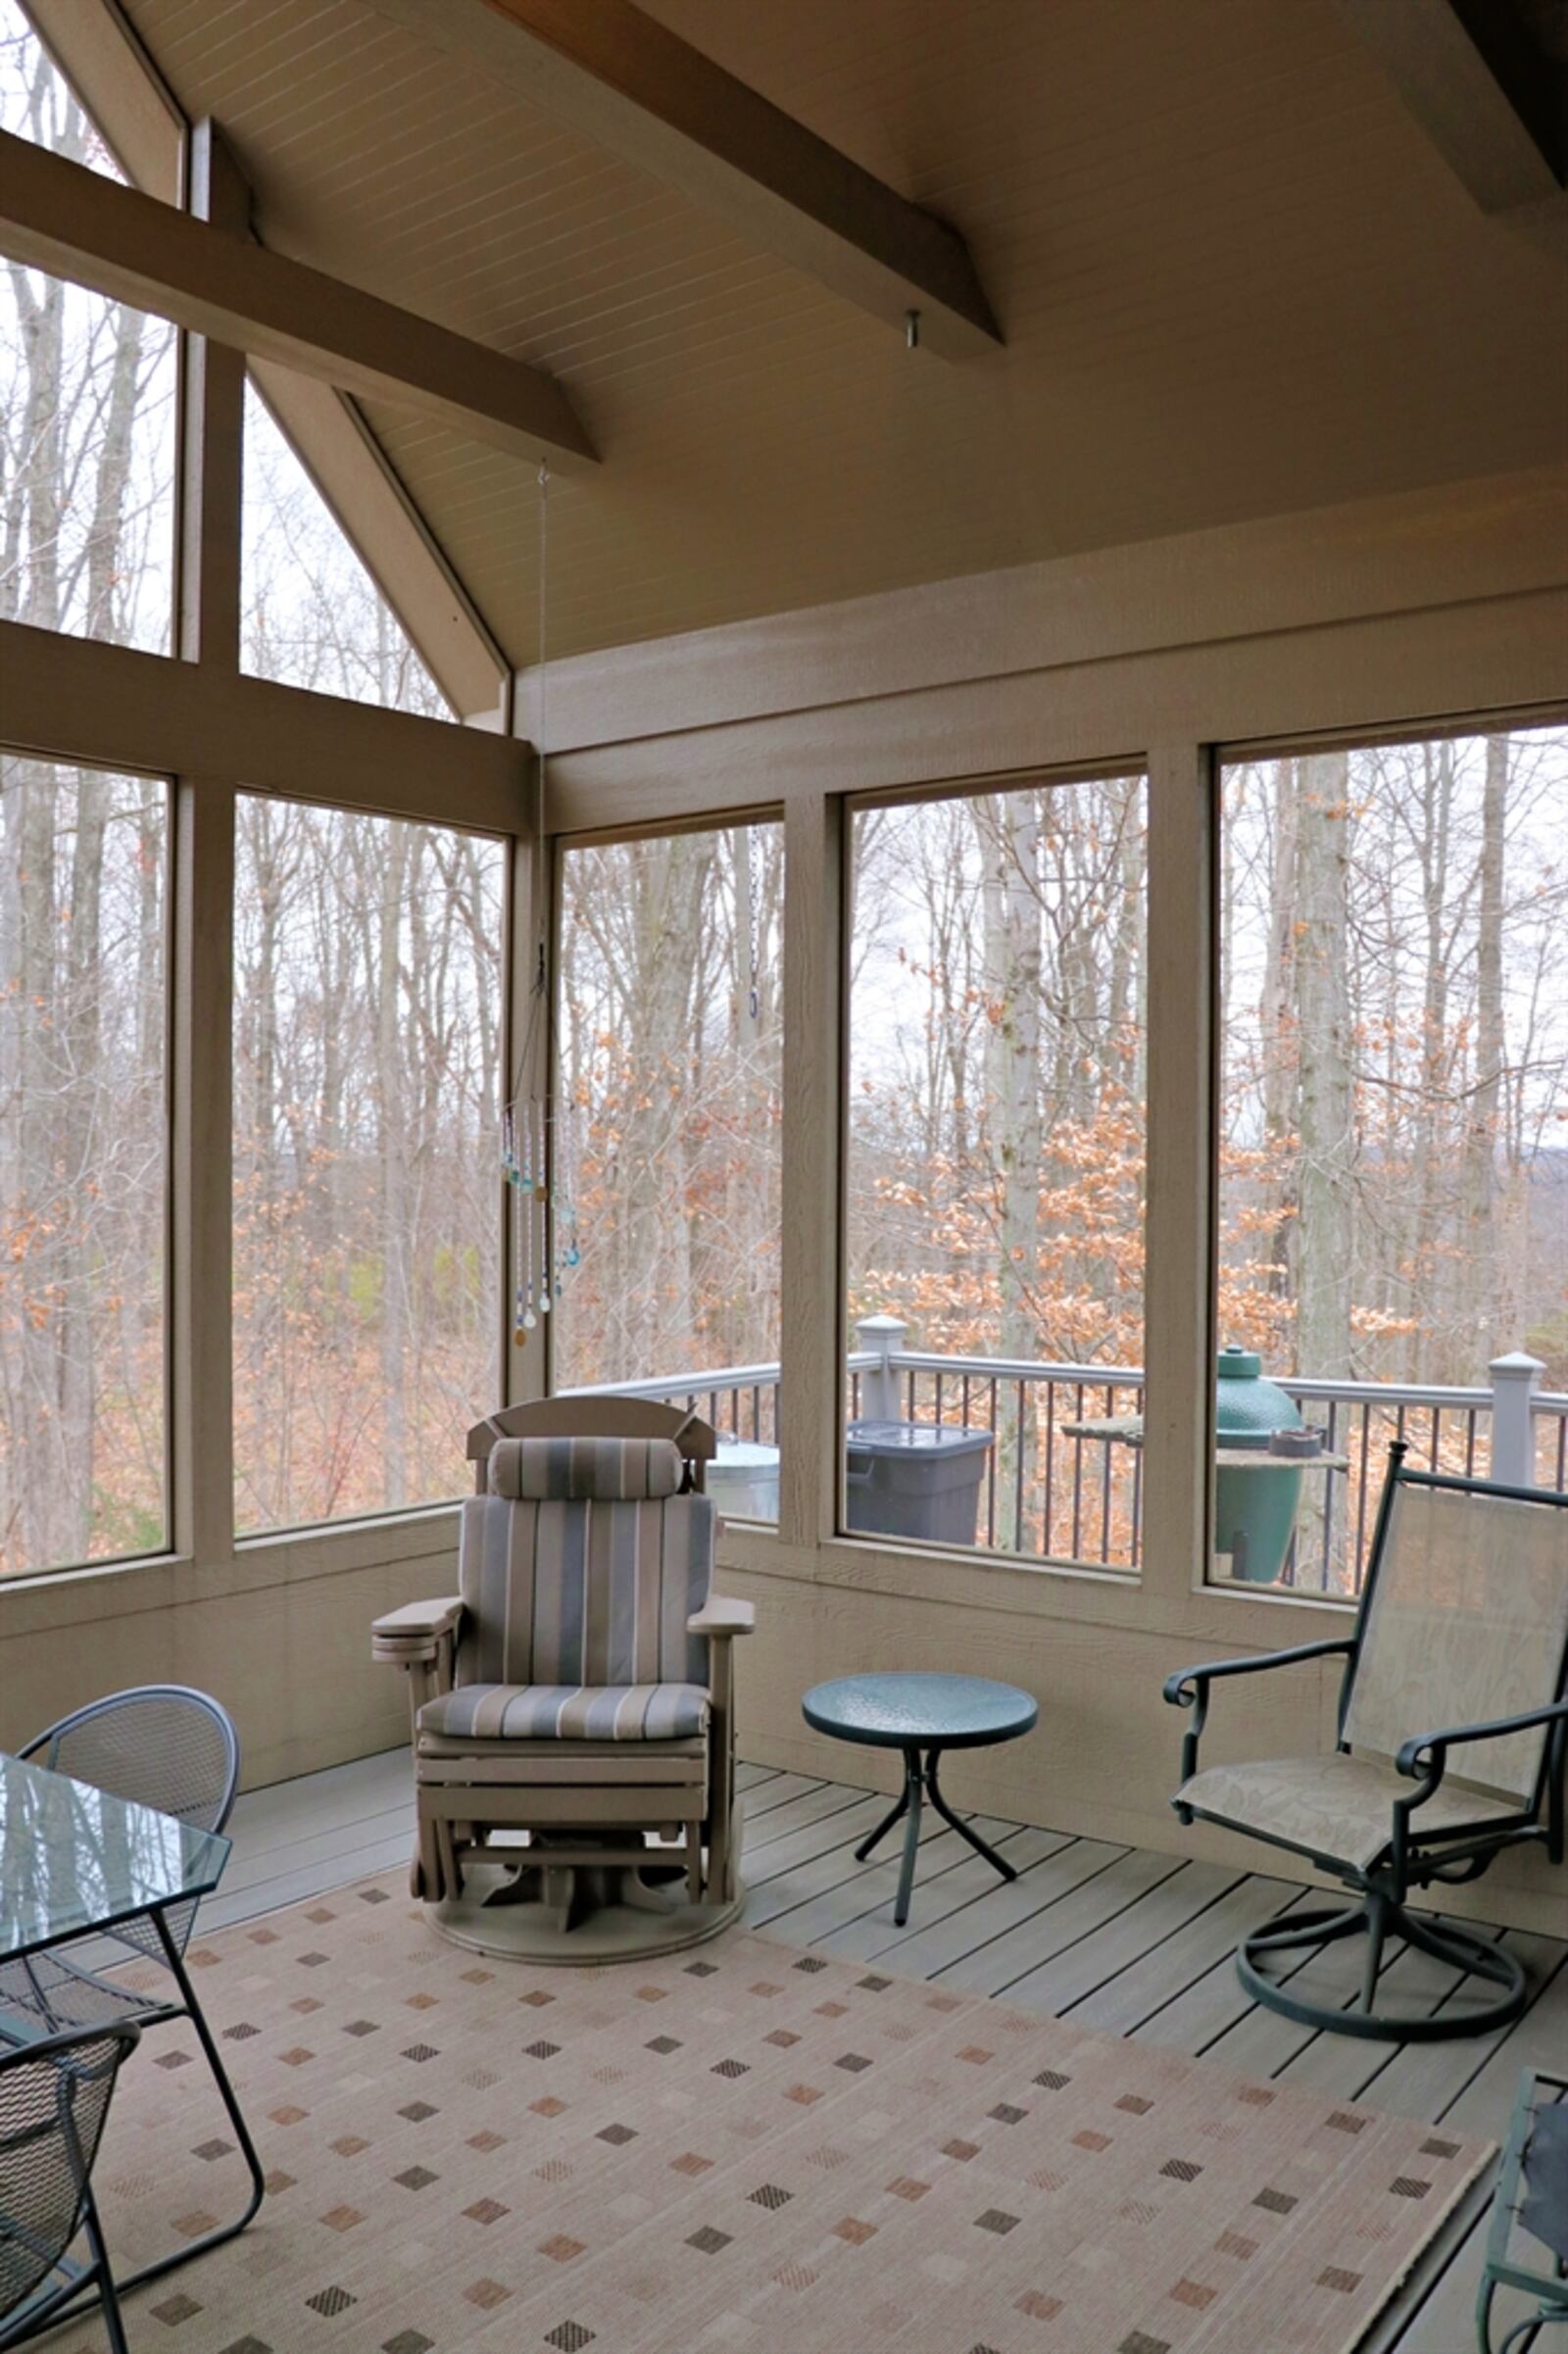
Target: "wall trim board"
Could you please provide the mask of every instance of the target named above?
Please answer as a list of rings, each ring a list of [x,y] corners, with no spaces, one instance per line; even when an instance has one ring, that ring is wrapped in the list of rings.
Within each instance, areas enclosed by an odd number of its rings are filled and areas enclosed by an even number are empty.
[[[1054,559],[552,662],[548,678],[552,756],[651,736],[662,736],[1160,650],[1200,646],[1551,587],[1568,581],[1568,466],[1556,465]],[[533,733],[538,682],[529,670],[518,678],[519,727]]]
[[[1553,704],[1568,692],[1568,584],[1215,644],[1105,658],[1069,666],[936,686],[892,697],[551,755],[547,813],[549,830],[566,832],[804,796],[969,781],[1058,767],[1124,768],[1146,746],[1180,741],[1220,745],[1333,733],[1348,737]]]
[[[527,821],[531,752],[522,740],[228,671],[214,663],[190,662],[0,620],[0,740],[17,750],[117,769],[229,779],[244,787],[503,835],[520,831]]]

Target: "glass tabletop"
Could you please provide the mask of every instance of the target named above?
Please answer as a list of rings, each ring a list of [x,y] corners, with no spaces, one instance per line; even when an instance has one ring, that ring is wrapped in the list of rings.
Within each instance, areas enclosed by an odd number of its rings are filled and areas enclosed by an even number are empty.
[[[231,1847],[227,1838],[188,1827],[175,1818],[0,1752],[0,1958],[15,1957],[215,1888]]]

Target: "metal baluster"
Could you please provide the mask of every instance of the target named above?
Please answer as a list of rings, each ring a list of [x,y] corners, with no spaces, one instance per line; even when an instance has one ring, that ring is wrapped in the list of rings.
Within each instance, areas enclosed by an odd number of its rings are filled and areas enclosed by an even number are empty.
[[[1082,1465],[1083,1440],[1075,1437],[1074,1446],[1073,1499],[1071,1556],[1075,1560],[1081,1558],[1082,1514]],[[1084,1418],[1084,1384],[1080,1381],[1076,1386],[1074,1421],[1081,1423]]]
[[[1434,1472],[1439,1471],[1441,1409],[1434,1405],[1432,1413],[1431,1449],[1429,1468]]]
[[[906,1393],[906,1419],[912,1422],[915,1418],[915,1368],[909,1368],[907,1372]]]
[[[1324,1475],[1323,1545],[1321,1590],[1325,1594],[1331,1591],[1333,1559],[1333,1540],[1337,1472],[1330,1470]],[[1326,1448],[1331,1454],[1336,1452],[1341,1400],[1330,1399],[1326,1435]]]
[[[1014,1550],[1021,1554],[1024,1549],[1024,1515],[1023,1510],[1025,1456],[1025,1441],[1024,1404],[1027,1382],[1021,1377],[1016,1384],[1017,1443],[1015,1448]]]
[[[1141,1566],[1142,1465],[1144,1449],[1140,1447],[1131,1448],[1133,1496],[1132,1501],[1131,1567],[1136,1572]],[[1142,1393],[1135,1393],[1135,1398]]]
[[[939,1426],[943,1420],[943,1376],[939,1371],[935,1377],[935,1400],[934,1419]]]
[[[1477,1427],[1477,1416],[1475,1407],[1467,1409],[1466,1424],[1465,1478],[1474,1477],[1474,1466]]]
[[[1049,1559],[1052,1547],[1052,1528],[1054,1509],[1054,1465],[1055,1423],[1055,1383],[1048,1380],[1047,1387],[1047,1409],[1043,1553]]]
[[[962,1425],[966,1430],[969,1426],[970,1381],[966,1372],[961,1378],[961,1401]]]
[[[1556,1468],[1556,1488],[1559,1493],[1568,1492],[1568,1415],[1559,1415]]]
[[[1355,1593],[1359,1594],[1364,1581],[1365,1555],[1364,1548],[1368,1471],[1370,1452],[1370,1401],[1364,1399],[1361,1410],[1361,1438],[1359,1462],[1357,1468],[1357,1494],[1354,1554],[1352,1573]]]
[[[1103,1442],[1102,1461],[1102,1565],[1109,1565],[1112,1464],[1112,1442],[1108,1439]],[[1114,1389],[1107,1384],[1105,1396],[1105,1411],[1107,1419],[1114,1416]]]
[[[994,1375],[989,1378],[989,1426],[992,1436],[992,1444],[987,1453],[987,1545],[995,1550],[997,1524],[996,1490],[996,1469],[998,1419],[998,1378]]]

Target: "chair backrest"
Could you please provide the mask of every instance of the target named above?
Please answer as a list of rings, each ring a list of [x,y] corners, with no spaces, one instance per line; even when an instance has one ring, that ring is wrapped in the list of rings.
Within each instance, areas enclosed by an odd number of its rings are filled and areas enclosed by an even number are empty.
[[[135,1803],[152,1807],[204,1831],[220,1833],[226,1824],[236,1793],[240,1758],[237,1733],[229,1715],[216,1699],[196,1690],[172,1685],[131,1688],[87,1704],[35,1737],[20,1754],[44,1767]],[[162,1962],[163,1944],[150,1919],[134,1919],[119,1925],[114,1936]],[[166,1908],[164,1918],[172,1937],[182,1951],[188,1940],[199,1900],[194,1898]]]
[[[489,1458],[499,1437],[666,1438],[676,1443],[685,1467],[684,1488],[703,1492],[706,1466],[717,1453],[718,1440],[714,1429],[692,1410],[653,1400],[617,1397],[568,1395],[499,1409],[467,1431],[466,1456],[475,1466],[475,1494],[485,1494]]]
[[[682,1492],[683,1463],[670,1437],[527,1436],[496,1437],[485,1469],[485,1490],[463,1505],[459,1588],[469,1614],[454,1666],[458,1684],[494,1683],[570,1686],[708,1681],[708,1643],[687,1634],[687,1619],[707,1601],[712,1577],[715,1512],[706,1496]]]
[[[79,2030],[0,2055],[0,2322],[20,2309],[51,2276],[81,2227],[86,2191],[119,2068],[139,2038],[139,2030],[127,2022],[105,2029]]]
[[[1382,1508],[1342,1737],[1358,1753],[1388,1760],[1404,1741],[1428,1732],[1487,1722],[1550,1704],[1561,1692],[1568,1650],[1568,1501],[1544,1493],[1538,1497],[1403,1471],[1396,1459]],[[1531,1804],[1539,1790],[1548,1728],[1464,1745],[1451,1753],[1446,1780]]]
[[[121,1691],[86,1705],[37,1735],[21,1753],[42,1766],[133,1802],[150,1806],[207,1832],[221,1832],[232,1808],[239,1769],[239,1740],[227,1712],[208,1694],[179,1686],[150,1686]]]

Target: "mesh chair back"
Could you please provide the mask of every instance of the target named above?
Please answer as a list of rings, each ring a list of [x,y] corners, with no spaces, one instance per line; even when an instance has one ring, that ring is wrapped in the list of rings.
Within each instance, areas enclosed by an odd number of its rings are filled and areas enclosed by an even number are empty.
[[[1389,1499],[1389,1517],[1377,1561],[1343,1735],[1354,1752],[1390,1760],[1405,1741],[1429,1732],[1489,1721],[1548,1704],[1559,1695],[1568,1640],[1568,1509],[1560,1504],[1425,1485],[1397,1476]],[[1537,1790],[1548,1734],[1542,1729],[1455,1748],[1446,1780],[1531,1803]]]
[[[679,1455],[666,1441],[599,1439],[571,1453],[562,1440],[511,1440],[496,1446],[489,1491],[463,1504],[459,1587],[471,1618],[455,1662],[457,1683],[568,1686],[681,1682],[708,1683],[708,1643],[686,1632],[686,1620],[707,1602],[711,1582],[715,1527],[713,1507],[704,1495],[672,1493],[679,1476]]]
[[[0,2321],[17,2310],[46,2281],[81,2227],[85,2195],[119,2068],[139,2037],[137,2028],[127,2024],[25,2046],[0,2057]]]
[[[204,1831],[221,1831],[232,1807],[239,1768],[238,1739],[228,1713],[208,1695],[184,1687],[139,1687],[107,1696],[62,1720],[35,1739],[22,1754],[35,1763],[128,1800],[150,1806]],[[129,1922],[115,1934],[158,1957],[164,1950],[150,1923]],[[197,1908],[194,1901],[167,1910],[166,1919],[177,1944],[183,1949]]]

